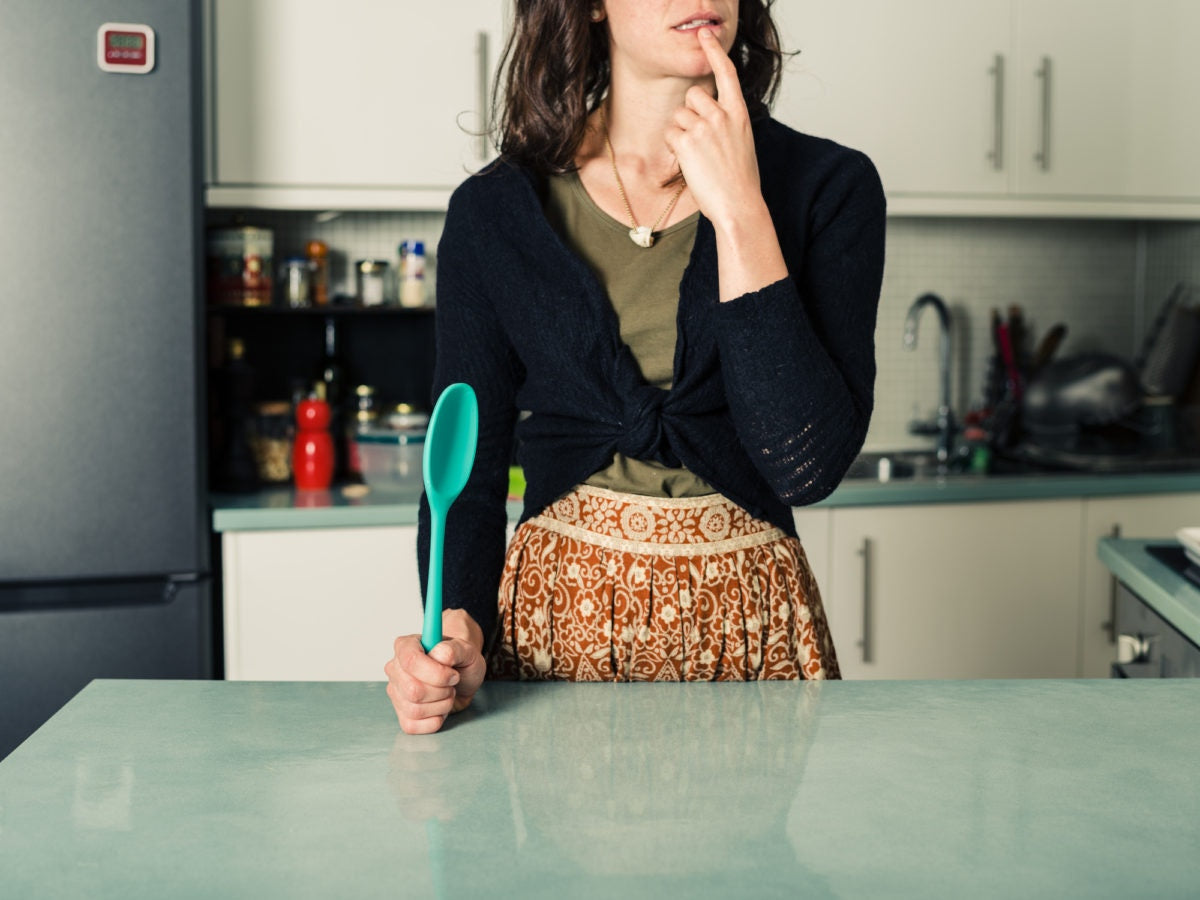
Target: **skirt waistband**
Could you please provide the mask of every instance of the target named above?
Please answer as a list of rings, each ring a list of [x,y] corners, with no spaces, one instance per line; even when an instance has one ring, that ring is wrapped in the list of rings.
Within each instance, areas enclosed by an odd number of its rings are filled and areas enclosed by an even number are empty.
[[[686,498],[668,498],[621,493],[588,485],[579,485],[530,520],[542,528],[596,545],[626,552],[673,556],[719,553],[752,547],[785,537],[785,532],[768,522],[758,519],[720,494]]]

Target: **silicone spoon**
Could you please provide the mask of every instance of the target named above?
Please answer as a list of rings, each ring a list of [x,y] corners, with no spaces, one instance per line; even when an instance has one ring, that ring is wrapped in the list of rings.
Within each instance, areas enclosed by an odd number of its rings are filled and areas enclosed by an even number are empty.
[[[442,563],[446,518],[450,507],[466,484],[472,469],[477,445],[479,412],[476,394],[467,383],[454,383],[445,388],[436,403],[429,422],[423,453],[423,479],[431,516],[431,528],[427,588],[425,597],[422,645],[427,653],[442,640]]]

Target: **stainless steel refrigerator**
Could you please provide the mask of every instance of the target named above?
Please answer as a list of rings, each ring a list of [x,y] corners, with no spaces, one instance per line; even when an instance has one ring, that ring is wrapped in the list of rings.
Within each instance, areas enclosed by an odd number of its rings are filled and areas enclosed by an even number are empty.
[[[4,0],[0,28],[0,752],[0,759],[94,677],[212,677],[213,625],[202,427],[201,189],[201,22],[198,0]]]

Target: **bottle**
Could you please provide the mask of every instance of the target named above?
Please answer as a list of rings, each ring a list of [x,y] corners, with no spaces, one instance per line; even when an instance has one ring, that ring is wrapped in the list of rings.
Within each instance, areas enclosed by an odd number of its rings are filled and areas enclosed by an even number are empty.
[[[221,430],[221,437],[214,480],[218,489],[233,492],[249,492],[258,488],[257,469],[251,438],[251,421],[253,413],[254,371],[245,358],[245,342],[240,338],[231,338],[227,343],[227,360],[219,375],[218,392],[218,420]]]
[[[334,444],[330,431],[330,406],[323,400],[314,398],[302,401],[298,406],[296,413],[297,432],[293,449],[292,461],[293,475],[296,488],[302,491],[328,489],[332,482],[334,471]]]
[[[306,252],[311,268],[311,280],[310,289],[312,305],[320,307],[329,305],[329,269],[328,246],[325,242],[318,240],[312,240],[307,243]]]
[[[400,243],[398,248],[399,256],[399,301],[401,306],[412,308],[425,306],[425,250],[423,241],[407,240]]]
[[[339,350],[337,324],[334,316],[326,316],[325,321],[323,356],[318,368],[316,380],[323,388],[323,398],[329,406],[331,419],[330,426],[333,435],[340,436],[335,442],[334,477],[340,480],[346,475],[346,442],[341,438],[346,405],[348,398],[346,393],[347,375]]]

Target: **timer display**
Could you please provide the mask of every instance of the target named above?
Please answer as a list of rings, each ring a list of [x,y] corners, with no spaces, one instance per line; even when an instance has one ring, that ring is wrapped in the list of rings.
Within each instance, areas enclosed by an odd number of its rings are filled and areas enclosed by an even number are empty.
[[[123,23],[106,23],[98,29],[97,61],[101,70],[108,72],[119,72],[137,74],[144,74],[155,68],[154,30],[147,25]]]

